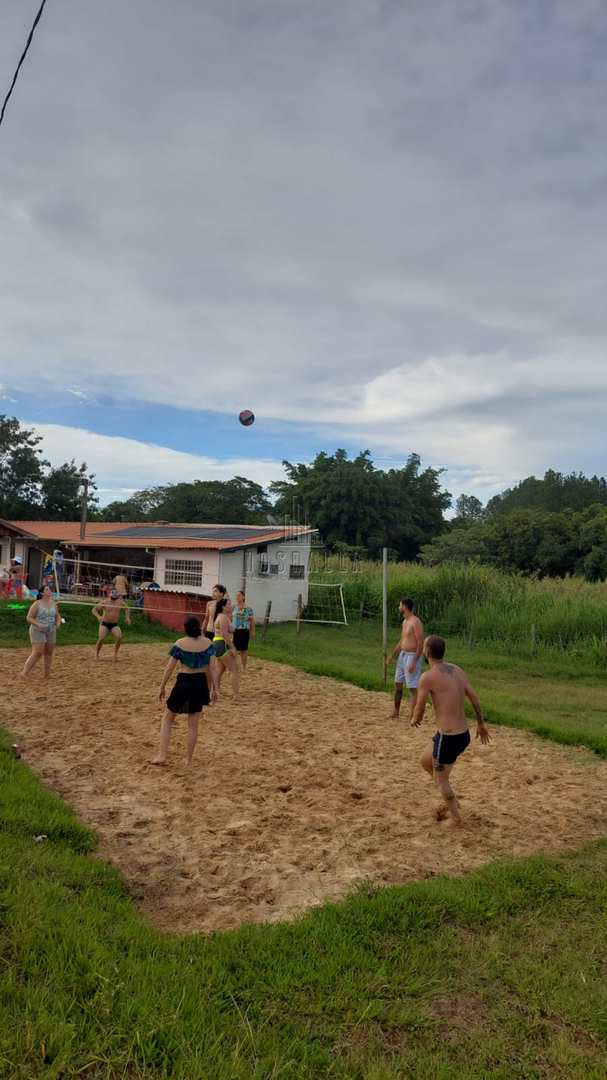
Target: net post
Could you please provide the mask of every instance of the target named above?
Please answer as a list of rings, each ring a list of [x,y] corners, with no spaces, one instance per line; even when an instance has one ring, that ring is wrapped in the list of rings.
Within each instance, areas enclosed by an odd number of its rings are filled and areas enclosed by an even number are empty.
[[[303,605],[302,594],[298,594],[297,603],[297,608],[296,631],[297,635],[300,635],[301,631],[303,609]]]
[[[387,547],[383,547],[382,552],[382,614],[383,646],[383,674],[384,688],[387,684],[387,670],[388,666],[387,645],[387,617],[388,613],[387,596]]]
[[[268,627],[270,619],[270,615],[272,606],[272,602],[270,599],[267,603],[266,608],[263,624],[262,632],[262,636],[265,637]]]

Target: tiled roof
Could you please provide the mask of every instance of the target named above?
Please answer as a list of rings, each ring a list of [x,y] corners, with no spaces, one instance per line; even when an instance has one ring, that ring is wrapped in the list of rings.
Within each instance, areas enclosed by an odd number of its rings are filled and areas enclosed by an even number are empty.
[[[150,523],[123,523],[93,522],[87,523],[85,540],[80,540],[80,522],[15,521],[8,524],[23,530],[39,539],[68,544],[78,547],[135,548],[163,548],[185,550],[200,550],[205,549],[226,550],[302,536],[308,536],[315,530],[305,527],[289,527],[225,525]]]

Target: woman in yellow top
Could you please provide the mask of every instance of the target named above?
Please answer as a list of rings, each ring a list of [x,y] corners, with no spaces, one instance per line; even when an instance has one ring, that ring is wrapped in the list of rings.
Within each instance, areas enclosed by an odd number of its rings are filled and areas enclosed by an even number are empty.
[[[239,667],[236,650],[233,643],[232,630],[232,618],[233,610],[231,601],[227,596],[217,602],[215,610],[213,646],[215,656],[214,663],[218,665],[218,685],[222,684],[221,680],[226,669],[230,671],[232,684],[233,698],[234,702],[238,701],[239,689]]]

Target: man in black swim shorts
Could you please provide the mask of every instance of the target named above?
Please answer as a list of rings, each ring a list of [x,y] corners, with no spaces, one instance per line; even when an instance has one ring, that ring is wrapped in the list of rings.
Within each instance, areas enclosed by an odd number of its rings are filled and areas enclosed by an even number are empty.
[[[116,589],[111,589],[109,601],[98,604],[92,609],[92,613],[97,619],[100,624],[95,656],[98,660],[104,640],[110,635],[114,640],[114,661],[117,661],[118,653],[122,643],[122,633],[119,623],[122,612],[125,612],[125,623],[130,626],[130,609]]]
[[[485,746],[491,739],[483,715],[479,699],[462,669],[444,661],[446,644],[443,638],[431,635],[424,641],[424,654],[431,669],[422,675],[419,683],[417,700],[411,724],[417,728],[421,725],[427,700],[431,696],[438,729],[433,738],[432,748],[423,753],[420,764],[434,778],[454,825],[462,825],[458,801],[450,785],[449,777],[456,760],[466,749],[470,743],[470,735],[464,706],[467,699],[473,707],[477,720],[476,738]],[[440,809],[437,813],[438,821],[445,815]]]

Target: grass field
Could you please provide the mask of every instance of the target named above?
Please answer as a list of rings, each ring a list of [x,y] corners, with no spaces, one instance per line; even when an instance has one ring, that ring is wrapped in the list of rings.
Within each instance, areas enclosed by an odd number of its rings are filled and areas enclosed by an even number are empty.
[[[399,597],[412,596],[418,612],[428,627],[447,636],[459,636],[471,645],[486,645],[505,653],[535,653],[542,648],[591,654],[604,665],[607,661],[607,583],[591,584],[579,578],[537,580],[519,575],[507,574],[483,565],[446,565],[430,568],[414,563],[390,563],[388,569],[388,596],[390,617],[396,624]],[[342,582],[346,606],[355,617],[361,608],[374,620],[382,616],[382,573],[380,564],[371,562],[360,563],[356,572],[341,573],[339,558],[324,561],[322,571],[313,575],[316,581]]]
[[[444,1080],[604,1078],[607,1067],[607,842],[592,846],[570,857],[502,861],[461,879],[436,879],[396,889],[362,889],[343,904],[322,906],[297,922],[180,939],[150,929],[134,908],[119,875],[90,856],[95,838],[13,755],[7,739],[0,747],[0,1077],[12,1080],[46,1078],[218,1080],[348,1078],[355,1080]],[[591,658],[586,671],[566,654],[537,649],[537,655],[506,655],[453,639],[450,657],[468,668],[493,720],[531,728],[561,742],[583,742],[607,756],[606,690],[599,664]],[[255,653],[372,687],[381,685],[381,653],[377,623],[364,622],[349,629],[305,626],[299,639],[290,626],[272,626]],[[95,626],[87,609],[69,609],[60,639],[66,644],[94,642]],[[26,645],[22,612],[0,611],[0,645]],[[133,641],[172,639],[174,635],[138,618],[128,637]]]
[[[0,751],[2,828],[0,842],[1,933],[0,938],[0,1075],[7,1080],[74,1077],[203,1080],[350,1078],[354,1080],[524,1078],[603,1078],[607,1062],[607,844],[594,845],[573,857],[498,863],[470,876],[384,890],[362,889],[342,905],[326,905],[294,923],[177,939],[150,929],[135,911],[117,874],[89,856],[94,840],[65,807],[4,748]],[[49,839],[34,843],[41,832]]]

